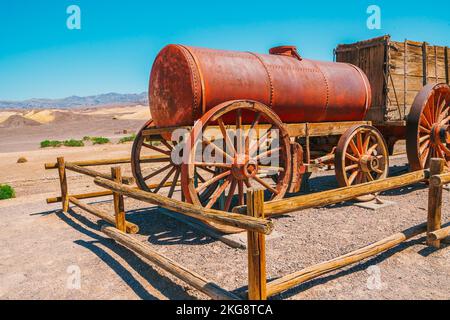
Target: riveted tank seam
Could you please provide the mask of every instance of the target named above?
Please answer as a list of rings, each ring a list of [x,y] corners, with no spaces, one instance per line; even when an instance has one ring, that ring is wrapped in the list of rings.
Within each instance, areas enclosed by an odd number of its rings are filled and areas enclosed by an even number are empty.
[[[364,117],[365,117],[370,107],[371,103],[371,94],[370,83],[368,83],[368,79],[367,78],[361,69],[354,65],[349,63],[345,63],[350,66],[357,70],[363,81],[366,93],[366,100],[365,104],[366,104],[364,113]]]
[[[192,71],[192,75],[195,89],[199,83],[200,81],[200,85],[201,97],[197,97],[197,92],[194,88],[193,107],[193,119],[200,117],[198,116],[205,112],[204,111],[200,112],[198,111],[198,107],[201,103],[202,97],[204,90],[199,67],[195,60],[194,56],[193,55],[189,49],[185,46],[181,45],[178,46],[183,49],[182,51],[186,58]],[[197,79],[197,73],[193,71],[197,69],[199,79]],[[199,98],[201,99],[199,102]]]
[[[326,88],[326,102],[324,108],[325,106],[325,111],[324,116],[326,113],[329,105],[330,91],[328,80],[324,73],[322,71],[316,64],[314,61],[310,60],[311,64],[315,67],[322,76],[323,77]]]
[[[251,52],[247,52],[252,55],[261,63],[267,74],[268,75],[270,90],[269,106],[272,110],[273,105],[274,93],[273,81],[272,76],[267,66],[258,54]]]

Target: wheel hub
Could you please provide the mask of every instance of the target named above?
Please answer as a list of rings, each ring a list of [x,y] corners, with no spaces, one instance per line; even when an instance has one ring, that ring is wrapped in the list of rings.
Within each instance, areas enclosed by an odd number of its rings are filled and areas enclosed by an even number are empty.
[[[362,171],[367,172],[371,172],[377,170],[375,169],[379,169],[380,163],[377,157],[373,156],[365,155],[361,158],[360,166],[361,166]]]
[[[252,159],[248,156],[243,154],[240,154],[235,157],[231,170],[232,174],[236,179],[241,180],[245,180],[253,177],[257,174],[258,170],[258,165],[256,160]]]
[[[444,144],[449,142],[450,132],[450,126],[446,125],[441,126],[438,124],[434,124],[431,129],[430,139],[432,143],[437,144]]]

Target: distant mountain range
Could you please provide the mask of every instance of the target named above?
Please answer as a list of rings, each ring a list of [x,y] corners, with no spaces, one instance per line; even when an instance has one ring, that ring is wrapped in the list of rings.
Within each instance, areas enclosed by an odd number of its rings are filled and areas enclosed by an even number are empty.
[[[100,106],[117,105],[142,104],[147,104],[148,98],[147,93],[144,92],[139,94],[131,94],[109,93],[83,97],[73,96],[61,99],[32,99],[20,101],[0,101],[0,108],[7,109],[21,109],[44,108],[65,108],[88,107]]]

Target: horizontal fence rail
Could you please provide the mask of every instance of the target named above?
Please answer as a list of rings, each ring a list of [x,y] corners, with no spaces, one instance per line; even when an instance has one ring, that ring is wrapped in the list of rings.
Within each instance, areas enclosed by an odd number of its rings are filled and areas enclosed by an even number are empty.
[[[430,185],[437,186],[435,187],[443,186],[447,184],[450,184],[450,172],[449,172],[438,175],[432,176],[430,179]]]
[[[416,183],[424,181],[429,178],[429,170],[421,170],[394,177],[365,183],[357,185],[340,188],[304,195],[279,200],[266,202],[264,206],[264,212],[266,217],[284,214],[305,209],[339,203],[345,201],[351,200],[357,197],[369,194],[376,193],[388,190],[407,186]],[[246,206],[234,207],[234,212],[243,214],[247,211]]]
[[[265,234],[270,234],[273,229],[273,223],[269,220],[235,214],[213,209],[207,209],[187,203],[172,199],[156,194],[134,189],[130,187],[102,178],[98,177],[93,182],[102,187],[129,197],[163,207],[170,210],[198,219],[203,221],[217,223],[224,225],[240,228],[248,231],[252,231]]]
[[[431,232],[428,235],[429,239],[433,241],[442,240],[450,236],[450,226],[448,226]]]
[[[71,163],[78,166],[82,167],[89,166],[101,166],[106,165],[123,164],[131,162],[131,157],[126,158],[104,159],[93,160],[73,161]],[[145,156],[141,157],[141,162],[146,163],[150,163],[165,162],[170,159],[167,157],[158,156],[152,155],[154,156]],[[44,167],[48,170],[54,169],[58,169],[58,162],[50,163],[45,163]]]
[[[65,165],[66,170],[69,170],[95,178],[96,177],[101,177],[105,179],[112,180],[113,180],[113,176],[104,173],[98,172],[98,171],[83,167],[77,165],[69,162],[68,161]],[[125,176],[120,179],[122,183],[130,185],[134,183],[134,178],[132,177],[125,177]]]

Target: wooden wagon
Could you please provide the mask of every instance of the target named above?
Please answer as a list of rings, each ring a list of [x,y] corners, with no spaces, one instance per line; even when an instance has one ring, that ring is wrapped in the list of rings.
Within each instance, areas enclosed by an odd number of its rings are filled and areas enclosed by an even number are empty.
[[[449,48],[445,46],[430,45],[426,42],[421,42],[406,40],[400,42],[391,40],[390,35],[380,37],[349,44],[338,45],[334,53],[336,62],[345,62],[353,64],[361,68],[366,74],[369,79],[372,90],[372,105],[365,118],[374,124],[381,131],[387,142],[390,153],[392,154],[394,145],[398,140],[406,139],[408,159],[412,170],[429,167],[429,161],[432,156],[443,158],[450,162],[450,155],[447,147],[448,141],[448,105],[449,101],[448,92],[450,62],[449,57]],[[441,136],[440,140],[433,143],[433,136]],[[436,129],[433,133],[432,127]]]
[[[235,206],[244,205],[245,189],[258,187],[266,190],[266,201],[281,199],[289,192],[299,191],[302,180],[319,166],[333,166],[339,186],[348,186],[387,178],[389,165],[389,152],[396,141],[408,136],[408,156],[413,170],[427,167],[430,158],[435,156],[450,160],[448,123],[449,119],[450,87],[446,84],[430,84],[426,86],[412,86],[414,76],[407,71],[403,80],[407,90],[400,96],[398,82],[398,53],[388,37],[352,45],[341,45],[336,50],[337,60],[353,64],[313,61],[302,58],[293,46],[273,47],[268,55],[187,47],[179,45],[169,45],[160,52],[152,69],[149,92],[152,117],[139,132],[132,148],[132,170],[138,186],[145,191],[159,193],[168,188],[167,197],[173,197],[177,186],[181,186],[181,199],[202,207],[231,211]],[[426,48],[436,53],[435,73],[440,81],[443,73],[439,70],[442,50]],[[268,157],[277,152],[277,165],[263,163],[262,159]],[[206,160],[201,150],[209,147],[216,161]],[[427,72],[423,83],[430,81],[428,74],[431,64],[425,63]],[[405,60],[406,70],[413,68],[409,58]],[[256,143],[252,142],[254,129],[263,132],[256,134]],[[181,156],[184,161],[176,162],[173,155]],[[223,232],[234,232],[233,228],[221,228]],[[278,132],[277,137],[271,136],[272,128]],[[407,97],[418,94],[414,101]],[[407,51],[413,51],[407,42]],[[181,137],[177,132],[186,130]],[[372,195],[361,200],[373,199]],[[188,149],[178,147],[189,145]],[[413,87],[417,92],[410,93]]]

